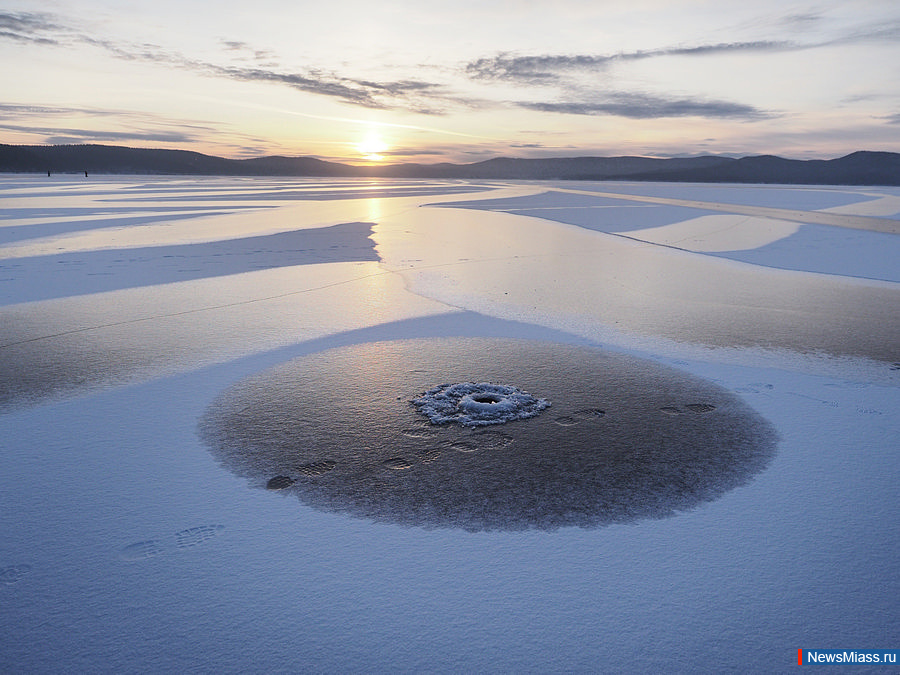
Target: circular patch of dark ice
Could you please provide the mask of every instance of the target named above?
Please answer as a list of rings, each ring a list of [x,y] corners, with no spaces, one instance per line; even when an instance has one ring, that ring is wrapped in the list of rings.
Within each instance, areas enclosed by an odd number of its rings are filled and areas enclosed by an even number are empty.
[[[568,526],[595,527],[647,518],[668,517],[716,499],[746,483],[767,466],[776,449],[776,435],[768,423],[737,396],[708,381],[644,359],[598,349],[555,343],[499,338],[435,338],[360,344],[303,356],[234,384],[214,401],[200,422],[200,433],[216,459],[257,488],[280,489],[316,509],[411,526],[495,530],[552,529]],[[454,385],[435,386],[443,382],[467,383],[482,390],[484,406],[499,405],[512,394],[484,391],[484,383],[515,383],[514,392],[537,392],[552,404],[553,414],[511,419],[500,425],[428,422],[417,402],[424,392],[446,392]]]

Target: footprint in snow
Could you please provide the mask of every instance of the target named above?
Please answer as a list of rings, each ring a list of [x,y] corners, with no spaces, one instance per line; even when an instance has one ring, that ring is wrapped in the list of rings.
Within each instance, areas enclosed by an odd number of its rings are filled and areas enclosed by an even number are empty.
[[[169,552],[173,545],[175,549],[182,550],[198,546],[222,532],[224,525],[203,525],[186,529],[175,533],[172,541],[168,542],[162,540],[152,539],[133,543],[121,549],[119,553],[119,558],[128,562],[136,562],[161,556]]]
[[[401,434],[409,438],[422,439],[427,439],[434,438],[437,434],[437,430],[433,429],[429,422],[428,425],[423,425],[402,429]]]
[[[289,476],[279,475],[268,480],[265,489],[275,491],[282,490],[287,488],[294,484],[297,481]]]
[[[157,540],[147,540],[131,544],[123,548],[120,552],[119,556],[122,560],[129,561],[136,561],[143,560],[159,556],[165,554],[165,548],[161,542]]]
[[[0,568],[0,584],[5,585],[12,585],[18,582],[32,570],[31,566],[26,564],[19,564]]]
[[[402,457],[394,457],[383,461],[382,463],[386,468],[400,471],[408,469],[412,467],[412,464]]]
[[[428,463],[437,460],[442,454],[440,450],[436,448],[429,448],[420,452],[420,458],[423,463]]]
[[[336,465],[335,461],[325,460],[302,465],[297,467],[296,468],[297,473],[303,476],[310,477],[314,477],[322,475],[334,469]]]
[[[224,529],[224,525],[203,525],[186,529],[176,533],[176,546],[180,549],[191,548],[201,544],[217,535]]]

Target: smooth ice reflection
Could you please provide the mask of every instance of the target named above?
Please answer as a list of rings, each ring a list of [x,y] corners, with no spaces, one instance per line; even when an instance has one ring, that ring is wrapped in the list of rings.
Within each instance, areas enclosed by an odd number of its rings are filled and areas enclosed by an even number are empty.
[[[219,461],[254,487],[291,493],[313,508],[404,525],[489,530],[553,529],[565,526],[595,527],[613,523],[670,516],[716,498],[745,483],[765,467],[775,451],[776,437],[768,423],[731,393],[711,383],[649,361],[616,353],[564,344],[497,338],[441,338],[361,344],[304,356],[234,384],[211,405],[199,427],[203,437]],[[538,392],[553,405],[536,416],[490,427],[430,423],[412,401],[436,381],[468,383],[513,382],[523,391]]]

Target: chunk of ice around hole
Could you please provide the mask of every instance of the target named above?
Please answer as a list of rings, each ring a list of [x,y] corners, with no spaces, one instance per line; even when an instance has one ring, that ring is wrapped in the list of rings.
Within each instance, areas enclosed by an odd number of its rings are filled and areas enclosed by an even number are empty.
[[[538,398],[515,387],[484,382],[478,383],[465,382],[454,384],[443,384],[425,392],[422,396],[412,401],[419,412],[424,415],[434,424],[457,423],[464,426],[474,427],[505,423],[510,421],[534,417],[552,404],[546,399]]]

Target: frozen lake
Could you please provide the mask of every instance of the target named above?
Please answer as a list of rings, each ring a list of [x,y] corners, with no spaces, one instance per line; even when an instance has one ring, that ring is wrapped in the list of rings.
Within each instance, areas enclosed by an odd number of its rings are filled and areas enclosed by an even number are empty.
[[[794,667],[797,649],[892,649],[900,645],[900,456],[900,188],[854,187],[147,177],[2,176],[0,180],[0,666],[2,672],[784,672]],[[460,391],[453,405],[474,415],[434,426],[412,402],[433,388],[440,408],[448,392]],[[497,422],[498,405],[523,415]]]

